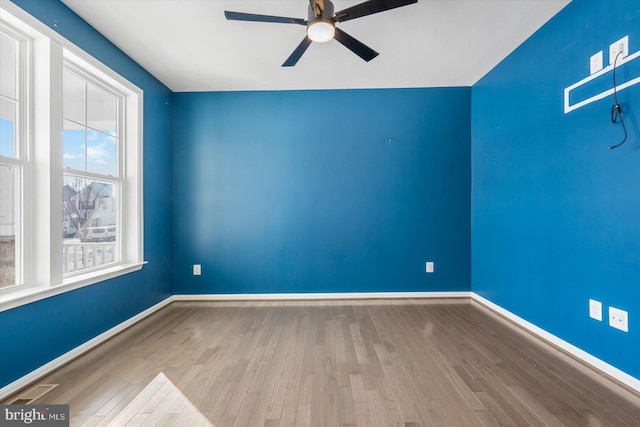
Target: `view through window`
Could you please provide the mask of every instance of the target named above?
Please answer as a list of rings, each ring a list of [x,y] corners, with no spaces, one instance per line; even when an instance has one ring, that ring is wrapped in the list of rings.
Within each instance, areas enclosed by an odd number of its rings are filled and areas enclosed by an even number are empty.
[[[63,144],[63,164],[64,168],[63,185],[63,273],[69,274],[117,262],[120,257],[118,230],[119,206],[118,202],[119,186],[118,160],[119,98],[105,87],[99,87],[81,74],[65,69],[63,80],[63,111],[64,121]]]

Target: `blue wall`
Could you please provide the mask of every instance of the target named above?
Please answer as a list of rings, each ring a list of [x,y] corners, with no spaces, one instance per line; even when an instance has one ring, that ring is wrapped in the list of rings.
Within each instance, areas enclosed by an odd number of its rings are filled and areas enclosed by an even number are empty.
[[[31,1],[14,0],[16,4],[113,69],[144,90],[144,181],[145,259],[149,262],[141,271],[36,302],[0,313],[0,388],[160,301],[171,294],[172,224],[172,138],[172,94],[169,90],[110,43],[61,3],[49,0]]]
[[[589,57],[602,49],[608,65],[608,45],[626,35],[630,36],[630,53],[640,50],[640,3],[636,1],[574,1],[472,88],[472,271],[473,291],[578,347],[640,379],[640,321],[640,220],[640,85],[620,92],[630,140],[618,149],[607,149],[624,137],[621,125],[610,122],[611,96],[565,115],[563,111],[563,89],[589,75]],[[608,327],[606,310],[610,305],[629,311],[629,334]],[[588,298],[603,301],[605,322],[589,319]],[[627,66],[619,68],[618,76],[621,81],[638,76],[640,68]]]
[[[210,93],[181,93],[174,96],[174,185],[175,215],[174,290],[176,294],[205,293],[354,292],[389,291],[455,291],[470,290],[470,88]],[[425,274],[426,260],[436,261],[436,273]],[[191,270],[194,263],[202,264],[203,276],[192,276]]]

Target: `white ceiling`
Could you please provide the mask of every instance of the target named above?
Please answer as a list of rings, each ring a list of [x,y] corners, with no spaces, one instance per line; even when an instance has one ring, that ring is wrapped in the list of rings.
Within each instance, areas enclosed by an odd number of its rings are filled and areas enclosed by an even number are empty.
[[[571,0],[421,0],[415,4],[338,24],[341,29],[381,54],[367,64],[335,40],[323,44],[313,43],[295,67],[285,68],[280,66],[305,36],[305,28],[300,25],[228,21],[224,17],[224,10],[292,17],[306,19],[308,0],[63,0],[63,2],[173,91],[297,90],[310,89],[471,86],[476,82],[567,4]],[[336,12],[363,1],[335,0]]]

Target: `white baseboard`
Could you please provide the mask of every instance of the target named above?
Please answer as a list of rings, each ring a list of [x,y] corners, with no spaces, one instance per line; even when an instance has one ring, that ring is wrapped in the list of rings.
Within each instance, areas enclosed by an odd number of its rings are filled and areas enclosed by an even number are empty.
[[[559,348],[584,363],[634,390],[640,392],[640,380],[609,364],[598,358],[571,344],[501,307],[477,294],[472,291],[471,296],[472,300],[480,304],[490,310],[502,316],[513,323],[523,328],[547,342]]]
[[[154,313],[167,305],[173,301],[172,297],[169,297],[164,300],[136,315],[119,324],[90,340],[71,350],[64,354],[0,389],[0,401],[13,394],[44,376],[88,351],[126,329],[136,323]]]
[[[465,291],[457,292],[363,292],[341,293],[295,293],[239,294],[183,294],[173,295],[173,301],[253,301],[276,300],[338,300],[361,299],[392,299],[415,298],[471,298],[471,292]]]

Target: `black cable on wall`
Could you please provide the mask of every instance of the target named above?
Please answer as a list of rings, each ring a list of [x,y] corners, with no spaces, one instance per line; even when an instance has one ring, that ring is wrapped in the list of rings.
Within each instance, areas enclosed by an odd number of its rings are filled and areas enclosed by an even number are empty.
[[[626,127],[622,113],[622,109],[619,103],[617,95],[617,90],[616,73],[617,63],[619,56],[624,52],[620,51],[616,56],[613,67],[613,84],[614,104],[611,109],[611,121],[615,124],[619,120],[622,126],[624,133],[624,138],[622,141],[615,145],[610,146],[609,149],[614,149],[622,145],[627,141],[628,135]]]

